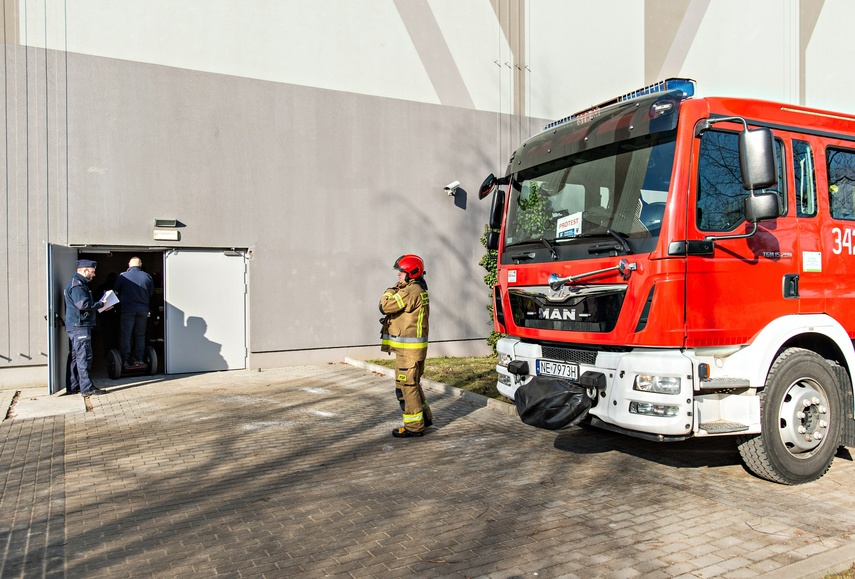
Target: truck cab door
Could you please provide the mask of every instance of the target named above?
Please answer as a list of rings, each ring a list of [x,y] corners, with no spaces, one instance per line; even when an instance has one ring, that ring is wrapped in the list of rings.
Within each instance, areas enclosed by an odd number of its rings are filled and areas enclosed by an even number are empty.
[[[799,308],[799,313],[821,313],[826,311],[826,295],[833,289],[828,282],[831,277],[822,273],[828,266],[828,255],[824,254],[822,223],[820,217],[817,190],[816,153],[819,143],[806,136],[798,136],[791,140],[793,187],[793,204],[792,209],[798,221],[799,236],[797,257],[800,265],[798,275],[797,285]]]
[[[788,215],[786,165],[782,156],[783,144],[776,140],[779,176],[776,192],[779,197],[780,215],[778,219],[759,222],[757,231],[749,237],[714,240],[706,250],[688,252],[686,286],[686,347],[697,347],[745,344],[764,326],[780,316],[798,312],[798,299],[787,295],[785,280],[798,272],[798,221]],[[693,178],[690,185],[687,237],[690,241],[749,233],[754,227],[744,219],[743,201],[748,192],[742,186],[739,167],[738,132],[716,128],[701,133],[693,144]],[[756,193],[769,193],[771,189]]]

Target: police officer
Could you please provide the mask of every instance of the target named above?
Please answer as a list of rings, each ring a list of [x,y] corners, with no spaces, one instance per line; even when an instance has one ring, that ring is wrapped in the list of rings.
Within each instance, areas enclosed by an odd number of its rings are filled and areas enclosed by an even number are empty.
[[[97,264],[94,260],[77,260],[77,271],[65,287],[64,293],[66,309],[65,329],[71,344],[70,386],[72,391],[79,390],[84,397],[106,394],[107,392],[94,386],[89,374],[93,355],[91,336],[96,320],[97,311],[104,306],[103,302],[95,301],[88,285],[95,276]]]
[[[428,344],[429,300],[423,260],[415,254],[406,254],[397,259],[393,267],[398,270],[398,283],[384,292],[379,305],[380,311],[387,316],[381,320],[383,327],[381,335],[382,350],[395,352],[396,358],[396,395],[403,412],[403,426],[393,430],[392,435],[397,438],[416,437],[423,436],[425,429],[432,425],[432,413],[420,384],[420,379],[423,373]]]

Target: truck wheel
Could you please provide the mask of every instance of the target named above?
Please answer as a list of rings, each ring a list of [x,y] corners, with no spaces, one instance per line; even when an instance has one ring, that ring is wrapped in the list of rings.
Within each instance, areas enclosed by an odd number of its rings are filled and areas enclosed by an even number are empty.
[[[816,353],[800,348],[788,348],[777,358],[769,372],[764,389],[760,394],[761,420],[761,434],[738,437],[738,448],[747,467],[758,476],[774,482],[792,485],[806,483],[820,478],[829,469],[841,439],[842,423],[844,419],[840,388],[829,363]]]

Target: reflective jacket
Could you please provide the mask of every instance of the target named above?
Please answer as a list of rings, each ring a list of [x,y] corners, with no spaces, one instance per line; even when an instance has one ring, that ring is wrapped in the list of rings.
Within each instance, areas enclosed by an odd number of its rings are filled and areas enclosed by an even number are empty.
[[[384,331],[381,336],[383,348],[389,348],[397,353],[406,353],[417,354],[423,359],[427,352],[429,323],[429,296],[424,282],[421,278],[400,283],[394,287],[386,290],[381,298],[379,306],[380,311],[387,315],[388,323],[384,325]]]
[[[66,311],[65,327],[95,327],[97,310],[103,306],[102,302],[94,300],[86,278],[77,272],[66,286],[64,291]]]

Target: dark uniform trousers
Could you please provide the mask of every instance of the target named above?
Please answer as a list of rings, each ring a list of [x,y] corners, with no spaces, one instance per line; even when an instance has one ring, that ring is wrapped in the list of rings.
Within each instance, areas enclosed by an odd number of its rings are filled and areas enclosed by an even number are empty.
[[[93,356],[93,352],[91,339],[92,327],[78,327],[66,327],[66,332],[71,342],[70,347],[71,362],[70,375],[70,387],[72,391],[79,389],[81,394],[85,395],[93,389],[93,383],[89,375]]]

